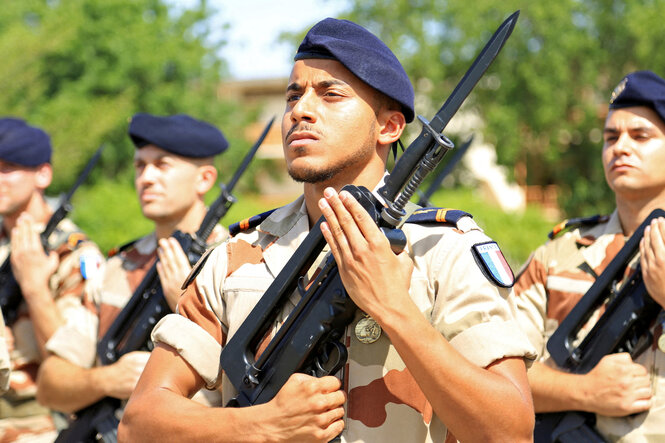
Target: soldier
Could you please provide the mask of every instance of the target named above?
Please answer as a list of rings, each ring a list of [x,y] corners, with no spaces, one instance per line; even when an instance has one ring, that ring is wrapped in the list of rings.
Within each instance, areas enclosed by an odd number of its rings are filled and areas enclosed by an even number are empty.
[[[638,71],[627,75],[613,92],[605,122],[602,158],[606,180],[615,195],[616,209],[609,217],[591,218],[537,249],[520,276],[515,287],[519,321],[542,356],[528,372],[537,413],[574,410],[596,413],[597,428],[603,436],[611,441],[665,441],[665,356],[659,347],[652,346],[634,361],[626,352],[606,356],[588,374],[568,374],[557,367],[545,348],[547,340],[650,212],[657,207],[665,208],[665,174],[662,169],[665,159],[665,81],[651,71]],[[640,247],[640,260],[633,263],[633,269],[640,261],[646,287],[651,297],[665,307],[665,220],[658,218],[647,227]],[[663,312],[653,328],[654,344],[662,333]],[[596,311],[580,333],[585,335],[593,326],[599,316]]]
[[[8,390],[9,386],[9,378],[11,371],[11,363],[8,352],[4,319],[0,314],[0,394],[4,394]]]
[[[286,90],[286,107],[282,122],[284,155],[291,178],[304,183],[304,195],[287,206],[278,209],[242,233],[213,251],[178,303],[178,314],[167,315],[152,333],[157,345],[129,402],[119,430],[119,439],[126,441],[157,441],[166,437],[178,441],[329,441],[341,433],[342,441],[441,441],[445,439],[526,441],[532,437],[533,413],[524,360],[534,354],[512,318],[506,299],[509,290],[482,272],[471,251],[480,244],[495,245],[467,215],[433,226],[407,225],[408,252],[393,254],[386,239],[351,195],[338,190],[348,183],[375,189],[383,179],[388,153],[414,115],[412,85],[398,60],[382,41],[363,28],[346,20],[326,19],[311,28],[299,48]],[[361,310],[341,341],[348,344],[349,361],[344,371],[345,387],[336,376],[318,378],[295,373],[270,402],[245,408],[204,408],[186,398],[200,388],[222,385],[225,402],[235,395],[219,364],[220,347],[231,337],[322,213],[327,219],[321,228],[338,264],[344,285]],[[512,272],[506,284],[512,286]]]
[[[4,262],[9,255],[13,274],[21,290],[23,298],[15,321],[6,328],[5,335],[9,350],[12,370],[8,392],[0,399],[0,441],[27,440],[33,441],[52,441],[55,430],[50,412],[36,401],[36,376],[39,365],[46,356],[45,344],[58,328],[87,313],[82,296],[86,278],[95,273],[103,258],[95,245],[68,219],[63,220],[49,239],[50,252],[45,254],[39,236],[53,212],[44,196],[44,192],[51,182],[52,176],[50,138],[44,131],[15,118],[1,118],[0,123],[0,213],[2,217],[2,230],[0,234],[0,261]]]
[[[157,269],[164,294],[170,307],[174,310],[181,292],[180,288],[191,267],[179,243],[170,235],[176,230],[192,234],[198,229],[207,211],[203,196],[216,184],[217,171],[213,163],[214,157],[227,149],[228,143],[221,131],[209,124],[185,115],[161,116],[139,113],[132,118],[129,128],[129,135],[136,148],[134,157],[135,185],[143,215],[155,224],[154,232],[128,243],[110,257],[103,268],[102,275],[91,287],[88,296],[99,308],[98,312],[69,327],[58,330],[48,343],[47,348],[51,355],[47,358],[39,375],[39,400],[57,411],[75,412],[105,397],[128,399],[150,353],[139,351],[127,353],[114,364],[99,367],[96,357],[97,342],[105,333],[158,257]],[[208,242],[221,242],[227,234],[224,228],[217,224]]]

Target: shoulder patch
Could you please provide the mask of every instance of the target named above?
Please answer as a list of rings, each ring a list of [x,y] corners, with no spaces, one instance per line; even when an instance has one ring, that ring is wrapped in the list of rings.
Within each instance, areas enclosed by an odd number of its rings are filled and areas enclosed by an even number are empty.
[[[570,228],[574,228],[584,226],[589,226],[605,222],[609,220],[610,216],[608,215],[595,215],[588,217],[583,217],[567,219],[563,221],[556,225],[548,235],[548,239],[553,239],[560,233]]]
[[[181,287],[182,290],[184,290],[192,283],[199,273],[207,260],[214,247],[210,247],[212,248],[208,248],[194,265],[191,270],[189,274],[184,281]]]
[[[114,247],[108,252],[108,258],[110,258],[122,252],[127,250],[133,246],[140,238],[139,239],[135,239],[131,241],[120,246]]]
[[[472,252],[476,261],[484,275],[492,282],[497,285],[504,288],[509,288],[513,286],[515,282],[515,278],[513,272],[502,253],[497,243],[493,241],[488,242],[472,245]]]
[[[73,232],[68,236],[67,241],[68,247],[73,250],[74,249],[81,243],[87,240],[87,236],[84,233],[80,232]]]
[[[462,218],[466,216],[473,218],[471,214],[461,210],[435,207],[429,207],[415,210],[411,215],[404,223],[414,223],[418,224],[431,223],[444,223],[455,224]]]
[[[267,211],[232,224],[228,228],[231,238],[241,232],[248,230],[257,226],[261,223],[271,214],[276,210],[276,208],[271,210]]]
[[[99,274],[102,262],[102,258],[99,254],[95,253],[91,253],[85,252],[79,258],[80,271],[83,278],[86,280],[97,277]]]

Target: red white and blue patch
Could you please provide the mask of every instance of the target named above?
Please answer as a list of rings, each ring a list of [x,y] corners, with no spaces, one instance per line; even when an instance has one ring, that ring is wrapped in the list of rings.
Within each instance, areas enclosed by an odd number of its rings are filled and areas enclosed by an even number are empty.
[[[478,264],[485,275],[488,279],[500,287],[509,288],[513,286],[515,282],[515,278],[513,272],[502,253],[497,243],[493,241],[489,242],[481,243],[472,246],[472,250]]]

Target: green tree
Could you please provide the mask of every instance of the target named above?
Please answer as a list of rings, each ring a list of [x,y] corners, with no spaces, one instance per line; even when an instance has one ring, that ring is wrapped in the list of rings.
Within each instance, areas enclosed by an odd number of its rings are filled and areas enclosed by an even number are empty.
[[[497,146],[498,161],[516,170],[515,177],[522,184],[539,185],[558,184],[561,190],[561,206],[569,213],[578,215],[611,210],[614,201],[604,181],[600,157],[602,142],[602,126],[610,93],[627,72],[647,68],[661,75],[665,74],[665,38],[661,22],[665,14],[665,0],[563,0],[555,2],[512,0],[476,0],[472,4],[465,0],[350,0],[348,18],[371,29],[395,51],[411,77],[417,93],[428,96],[432,105],[420,100],[416,110],[427,117],[441,105],[496,27],[514,10],[521,9],[521,14],[514,32],[501,53],[467,101],[465,107],[476,108],[485,121],[484,137]]]
[[[217,54],[223,39],[211,37],[209,20],[213,13],[205,0],[201,0],[189,8],[174,9],[173,2],[160,0],[22,0],[5,2],[0,10],[0,53],[4,54],[0,74],[0,106],[2,114],[21,117],[49,132],[53,140],[55,180],[49,192],[61,192],[72,184],[78,172],[101,142],[106,144],[100,167],[96,168],[94,177],[98,180],[103,176],[130,183],[133,148],[126,134],[129,118],[136,112],[159,114],[187,113],[217,125],[228,135],[234,149],[224,157],[225,163],[239,161],[246,145],[241,132],[249,117],[247,112],[217,96],[218,86],[226,67]]]

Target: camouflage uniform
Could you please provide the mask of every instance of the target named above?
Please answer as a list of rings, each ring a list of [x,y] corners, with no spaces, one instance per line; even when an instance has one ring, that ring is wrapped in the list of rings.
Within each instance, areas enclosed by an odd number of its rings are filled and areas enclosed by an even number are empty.
[[[20,438],[32,441],[49,440],[53,439],[55,429],[49,411],[36,402],[36,376],[39,365],[42,361],[27,306],[23,302],[20,307],[17,319],[13,325],[5,330],[11,362],[11,371],[9,389],[0,400],[0,441],[14,441]],[[70,220],[64,219],[49,239],[50,246],[59,256],[60,263],[49,283],[57,307],[67,324],[87,315],[93,307],[83,297],[84,287],[87,282],[82,274],[95,272],[103,260],[101,253]],[[0,263],[6,259],[10,251],[9,237],[3,231],[0,235]]]
[[[5,329],[4,318],[0,314],[0,394],[2,394],[8,390],[9,386],[9,378],[11,370],[11,363],[7,347],[7,341],[5,335],[6,334]]]
[[[223,245],[213,250],[193,284],[189,286],[178,306],[178,314],[167,315],[153,330],[153,340],[170,344],[199,373],[209,388],[221,384],[225,403],[236,394],[227,377],[222,375],[219,366],[220,345],[231,337],[308,233],[309,225],[303,197],[273,212],[258,227],[239,234]],[[407,225],[404,229],[409,239],[407,247],[415,264],[409,293],[423,313],[453,346],[475,364],[482,368],[503,357],[536,357],[512,317],[506,299],[510,290],[497,288],[482,275],[470,252],[471,245],[489,240],[469,217],[462,217],[456,225]],[[360,311],[347,330],[345,340],[350,357],[342,376],[348,397],[342,441],[441,441],[454,438],[433,412],[432,408],[384,332],[375,343],[363,344],[355,337],[354,326],[365,316]],[[297,301],[295,293],[272,330],[273,334]]]
[[[90,368],[97,364],[97,342],[102,338],[141,282],[156,260],[157,236],[153,233],[128,244],[110,257],[103,266],[101,277],[90,282],[88,289],[88,296],[97,306],[97,310],[86,317],[82,317],[78,323],[72,323],[57,330],[47,344],[47,350],[83,368]],[[226,230],[218,224],[209,238],[210,243],[219,243],[226,238]],[[212,395],[209,401],[216,401]]]
[[[555,368],[556,364],[550,357],[545,346],[549,338],[562,321],[624,245],[625,240],[616,210],[610,217],[593,226],[579,227],[566,233],[537,249],[520,276],[515,287],[517,317],[531,341],[539,352],[541,362]],[[665,441],[665,354],[657,348],[656,344],[662,332],[662,324],[656,324],[653,329],[654,344],[635,361],[645,366],[651,375],[654,399],[652,408],[644,413],[618,418],[597,415],[597,427],[607,439],[624,442]],[[580,331],[580,336],[586,335],[601,315],[599,310]],[[637,264],[634,259],[633,268]]]

